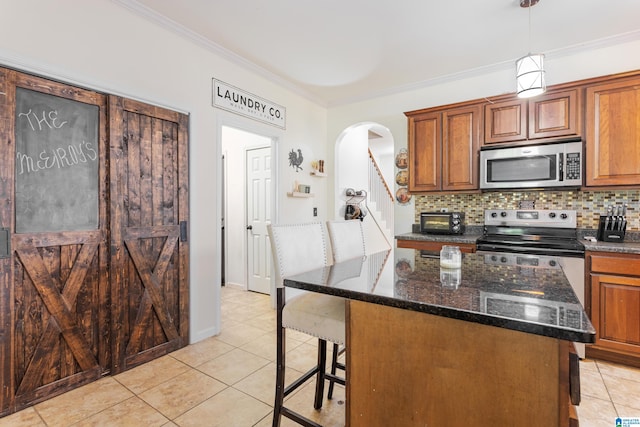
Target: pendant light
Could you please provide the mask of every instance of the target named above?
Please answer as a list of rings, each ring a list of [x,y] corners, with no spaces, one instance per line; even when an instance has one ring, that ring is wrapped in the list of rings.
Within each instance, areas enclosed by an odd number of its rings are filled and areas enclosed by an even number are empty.
[[[516,61],[516,81],[517,87],[516,91],[518,97],[523,98],[532,97],[544,93],[546,89],[544,65],[544,54],[534,54],[530,53],[531,49],[531,7],[538,3],[539,0],[520,0],[520,6],[529,9],[529,54],[521,58]]]

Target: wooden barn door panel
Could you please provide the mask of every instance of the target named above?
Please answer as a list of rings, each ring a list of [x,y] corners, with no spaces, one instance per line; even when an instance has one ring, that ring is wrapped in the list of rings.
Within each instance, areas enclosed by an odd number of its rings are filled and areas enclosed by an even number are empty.
[[[188,202],[188,132],[188,117],[182,114],[114,96],[109,96],[111,163],[111,251],[112,297],[114,302],[113,323],[113,371],[120,372],[182,347],[188,344],[188,250],[187,238]]]
[[[109,337],[110,314],[107,237],[106,124],[106,99],[103,95],[9,70],[0,70],[0,130],[2,139],[0,147],[0,229],[9,229],[11,251],[2,259],[0,317],[2,324],[0,355],[2,390],[0,411],[4,414],[15,411],[99,378],[108,371],[112,358]],[[81,221],[83,226],[75,227],[75,212],[85,212],[73,205],[83,184],[74,182],[75,171],[89,163],[93,191],[80,194],[79,203],[89,199],[91,206],[87,221]],[[83,109],[88,107],[93,112],[89,126],[98,129],[94,139],[82,137],[83,116],[70,113],[75,108]],[[25,128],[30,132],[50,132],[43,137],[36,135],[40,144],[35,153],[26,152],[33,144],[33,139],[20,134]],[[49,190],[33,184],[29,175],[39,175],[56,182]],[[75,200],[67,209],[68,214],[58,216],[60,203],[64,204],[66,198]],[[55,105],[68,105],[72,110],[48,108],[48,100]],[[28,108],[15,100],[31,99]]]
[[[0,233],[2,233],[0,240],[2,254],[0,258],[0,383],[0,415],[4,415],[10,411],[15,390],[14,361],[12,340],[13,336],[13,322],[14,302],[12,276],[12,256],[9,246],[11,238],[12,222],[13,218],[12,214],[13,176],[14,166],[12,160],[15,154],[12,118],[13,117],[11,100],[9,99],[12,71],[0,67],[0,121]]]
[[[100,277],[94,273],[102,268],[106,272],[106,264],[98,254],[100,245],[104,246],[104,240],[100,232],[82,236],[77,233],[55,239],[36,239],[19,236],[12,239],[16,255],[14,268],[15,300],[15,350],[17,354],[15,369],[20,380],[16,392],[16,408],[24,407],[75,387],[96,380],[109,369],[108,325],[107,282],[100,283]]]

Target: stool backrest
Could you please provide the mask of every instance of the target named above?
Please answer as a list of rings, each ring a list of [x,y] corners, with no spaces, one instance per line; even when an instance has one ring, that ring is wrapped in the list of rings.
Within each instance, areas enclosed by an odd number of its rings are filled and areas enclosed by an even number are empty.
[[[345,260],[364,257],[366,253],[364,234],[361,221],[357,220],[337,220],[333,221],[327,221],[327,228],[330,238],[334,262],[341,262]]]
[[[327,242],[324,224],[320,222],[280,225],[271,224],[267,226],[271,246],[276,278],[276,287],[283,287],[283,278],[304,272],[328,266]]]

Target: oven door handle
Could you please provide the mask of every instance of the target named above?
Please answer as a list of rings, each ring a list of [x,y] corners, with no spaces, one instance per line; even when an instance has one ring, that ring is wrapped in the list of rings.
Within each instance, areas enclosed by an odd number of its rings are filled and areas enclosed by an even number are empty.
[[[575,250],[547,248],[541,249],[532,248],[528,247],[526,248],[509,245],[491,244],[484,243],[482,244],[477,244],[477,252],[483,251],[486,252],[501,252],[517,254],[530,254],[535,255],[558,256],[566,256],[571,257],[584,258],[584,251]]]

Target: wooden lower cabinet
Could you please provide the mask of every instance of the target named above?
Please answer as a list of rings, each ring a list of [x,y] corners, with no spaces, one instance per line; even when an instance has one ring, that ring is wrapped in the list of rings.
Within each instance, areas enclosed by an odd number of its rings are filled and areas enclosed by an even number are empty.
[[[359,301],[349,301],[347,311],[347,426],[354,427],[367,426],[506,426],[543,427],[576,425],[576,412],[571,400],[571,382],[574,386],[573,394],[579,393],[579,375],[570,368],[571,343],[547,337]]]
[[[587,297],[590,302],[589,312],[592,323],[596,330],[596,340],[594,344],[586,348],[587,357],[602,359],[633,366],[640,367],[640,256],[623,254],[587,252],[587,266],[589,270],[589,280],[587,288]]]

